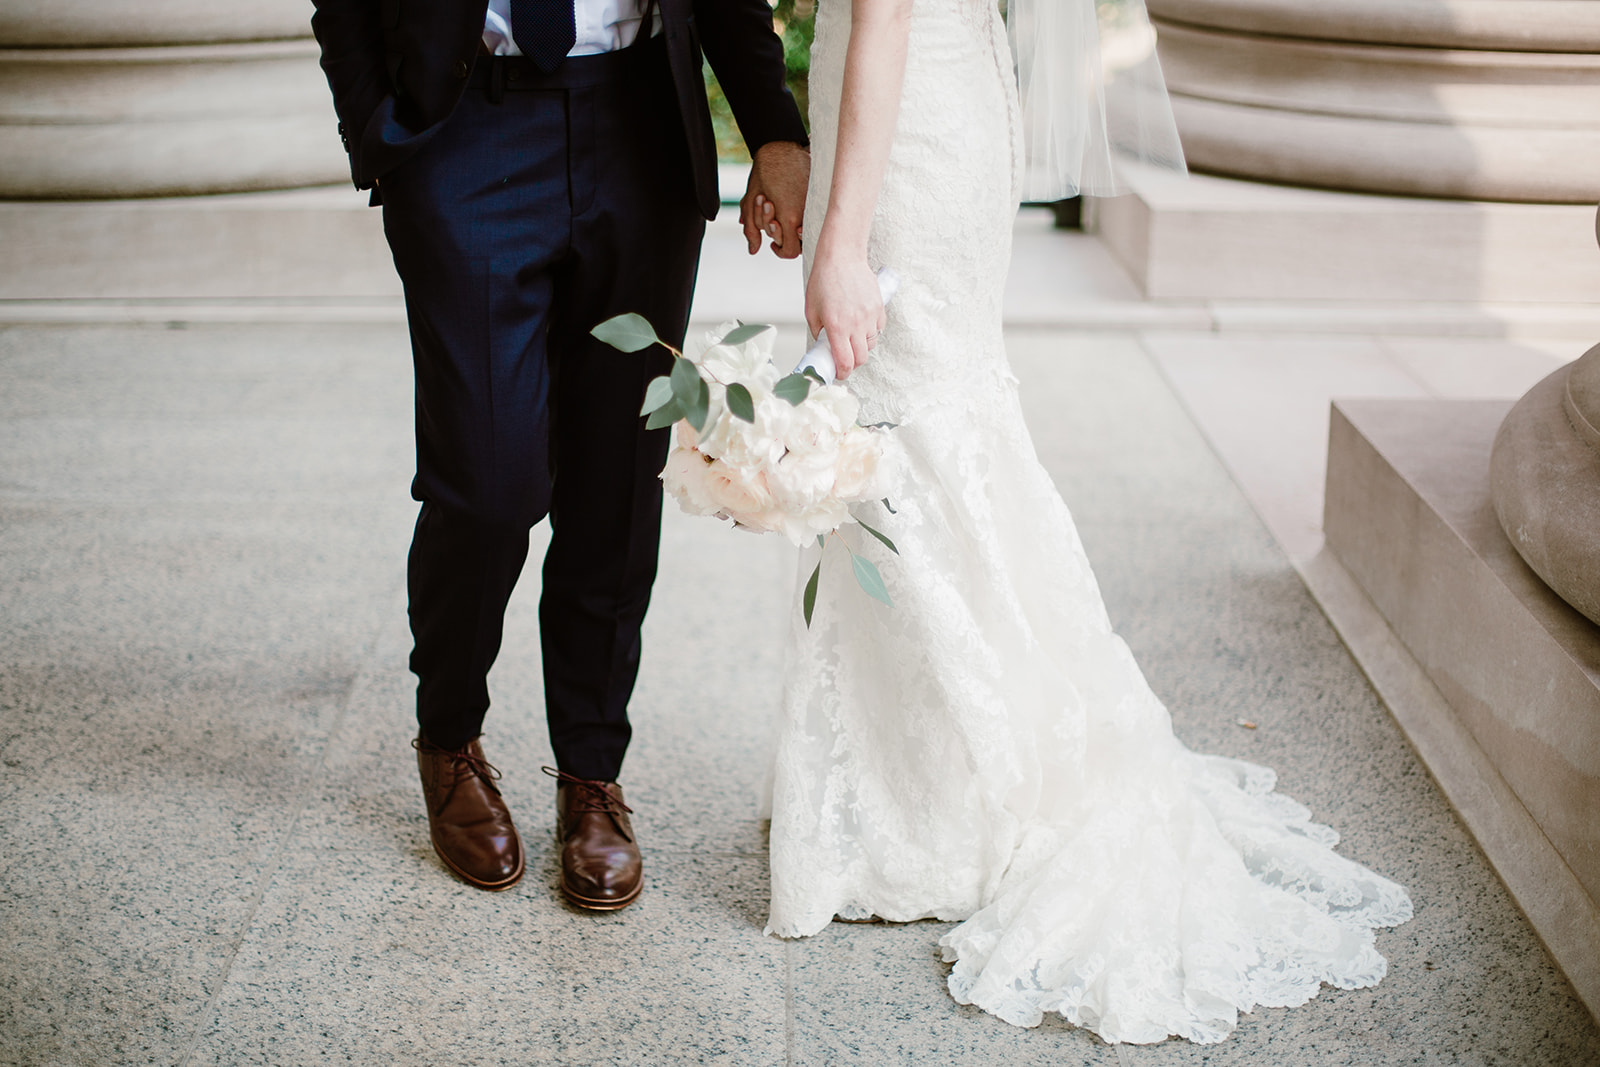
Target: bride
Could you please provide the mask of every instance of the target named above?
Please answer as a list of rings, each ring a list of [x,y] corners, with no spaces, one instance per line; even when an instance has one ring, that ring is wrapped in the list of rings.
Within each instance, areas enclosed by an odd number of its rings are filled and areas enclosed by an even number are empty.
[[[1301,1005],[1325,982],[1345,989],[1373,985],[1386,973],[1371,928],[1406,922],[1412,909],[1404,889],[1334,853],[1335,834],[1274,788],[1270,769],[1187,750],[1109,620],[1070,516],[1032,449],[1002,344],[1001,299],[1018,199],[1110,190],[1112,148],[1182,166],[1140,1],[1101,2],[1102,16],[1120,17],[1116,49],[1100,46],[1093,0],[1011,0],[1015,58],[994,0],[823,0],[817,17],[810,86],[814,162],[806,215],[806,315],[813,331],[824,328],[870,422],[895,422],[896,482],[887,502],[861,514],[898,544],[897,556],[866,542],[892,593],[893,609],[860,595],[841,552],[828,552],[811,627],[796,607],[771,803],[771,934],[800,938],[839,919],[962,920],[941,941],[954,997],[1027,1027],[1051,1010],[1113,1042],[1222,1041],[1252,1007]],[[884,309],[873,271],[887,264],[904,278],[898,296]]]

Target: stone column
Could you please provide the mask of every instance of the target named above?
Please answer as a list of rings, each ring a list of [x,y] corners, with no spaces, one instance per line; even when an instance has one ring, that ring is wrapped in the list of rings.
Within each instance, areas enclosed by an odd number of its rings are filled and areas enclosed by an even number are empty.
[[[1593,0],[1147,0],[1186,153],[1195,170],[1243,178],[1356,191],[1477,200],[1591,204],[1600,199],[1600,3]]]
[[[0,0],[0,199],[68,199],[146,197],[291,188],[344,181],[349,175],[309,25],[310,5],[302,0]]]

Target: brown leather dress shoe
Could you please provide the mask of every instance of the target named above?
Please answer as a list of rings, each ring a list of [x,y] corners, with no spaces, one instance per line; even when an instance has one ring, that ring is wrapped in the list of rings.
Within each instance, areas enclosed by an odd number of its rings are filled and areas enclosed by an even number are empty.
[[[624,802],[621,787],[617,783],[582,779],[546,766],[543,771],[558,779],[556,835],[561,851],[561,891],[568,901],[581,909],[600,911],[620,910],[633,902],[642,890],[642,861],[629,818],[631,810]]]
[[[525,864],[521,841],[495,781],[502,775],[486,761],[477,738],[458,750],[439,749],[419,737],[411,743],[418,753],[418,765],[428,813],[431,840],[437,855],[452,872],[471,885],[493,891],[508,889],[522,877]]]

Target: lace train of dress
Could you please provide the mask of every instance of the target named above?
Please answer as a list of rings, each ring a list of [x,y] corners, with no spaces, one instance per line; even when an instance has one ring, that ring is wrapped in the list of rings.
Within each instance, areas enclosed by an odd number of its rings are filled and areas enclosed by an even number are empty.
[[[916,0],[900,118],[869,247],[872,266],[893,265],[905,278],[872,361],[851,377],[867,422],[893,420],[894,512],[875,504],[860,515],[897,542],[897,557],[863,536],[852,546],[878,563],[895,604],[887,609],[856,590],[845,552],[827,549],[812,628],[795,615],[771,796],[771,934],[805,937],[840,917],[965,920],[942,939],[952,995],[1018,1025],[1034,1025],[1050,1010],[1110,1041],[1223,1040],[1243,1009],[1304,1003],[1325,983],[1350,989],[1376,983],[1386,971],[1371,930],[1410,918],[1405,890],[1331,851],[1337,836],[1274,788],[1270,769],[1188,751],[1109,620],[1068,511],[1034,453],[1003,349],[1001,301],[1016,203],[1018,118],[1005,32],[990,0]],[[810,75],[814,167],[807,223],[817,229],[826,205],[849,16],[847,0],[820,5]],[[813,548],[799,562],[803,576],[817,561]]]

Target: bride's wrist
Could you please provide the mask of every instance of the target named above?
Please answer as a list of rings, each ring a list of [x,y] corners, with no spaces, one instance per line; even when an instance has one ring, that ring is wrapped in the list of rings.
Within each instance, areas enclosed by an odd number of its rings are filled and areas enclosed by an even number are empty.
[[[815,265],[828,269],[839,267],[846,267],[858,264],[865,265],[867,261],[867,243],[864,236],[856,241],[824,229],[816,248]]]

